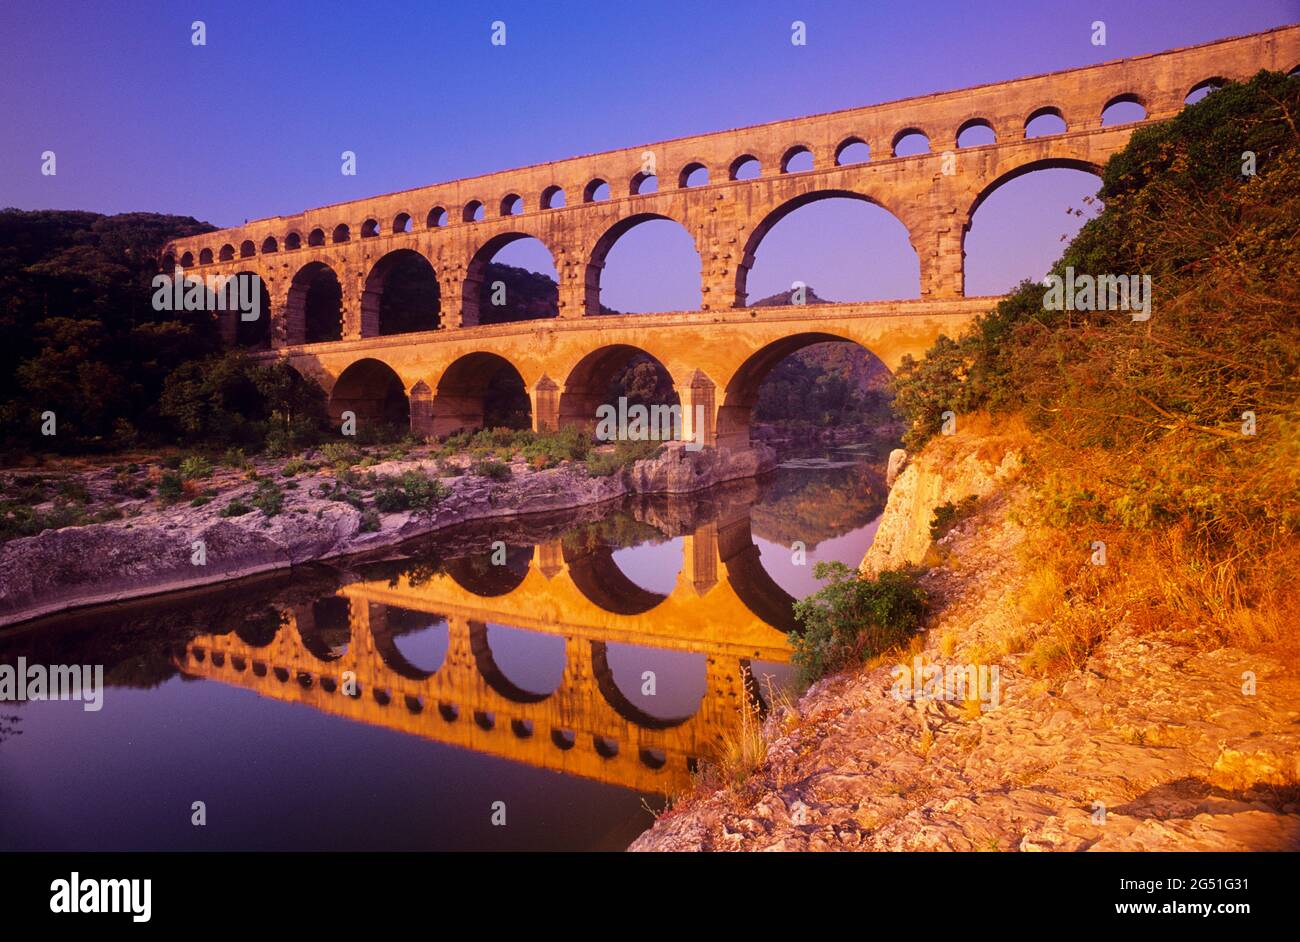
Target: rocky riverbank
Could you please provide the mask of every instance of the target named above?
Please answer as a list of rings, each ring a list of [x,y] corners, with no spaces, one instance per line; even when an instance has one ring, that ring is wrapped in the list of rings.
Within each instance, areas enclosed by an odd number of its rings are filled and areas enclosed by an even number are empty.
[[[535,470],[524,460],[514,460],[500,479],[473,473],[469,464],[420,457],[376,462],[365,470],[377,480],[397,478],[411,470],[437,478],[447,493],[428,509],[379,512],[365,501],[364,487],[353,487],[356,500],[339,500],[341,472],[332,468],[317,469],[277,486],[281,504],[272,515],[255,509],[232,516],[231,505],[255,505],[258,483],[236,475],[210,502],[158,506],[151,500],[138,500],[121,519],[51,530],[0,545],[0,627],[66,609],[218,583],[245,576],[377,550],[466,521],[545,512],[597,504],[632,494],[679,494],[711,488],[721,482],[757,476],[775,467],[775,452],[761,444],[746,450],[688,450],[679,443],[669,443],[654,457],[601,477],[591,474],[583,463],[567,461],[546,470]],[[263,462],[257,471],[258,480],[277,480],[281,467]]]
[[[925,631],[906,652],[821,680],[796,702],[776,705],[764,720],[761,754],[741,781],[679,797],[631,850],[1297,850],[1300,846],[1300,683],[1289,653],[1209,646],[1151,626],[1130,609],[1088,613],[1104,619],[1110,628],[1077,669],[1048,675],[1034,668],[1026,640],[1044,614],[1029,603],[1041,593],[1023,525],[1029,490],[1018,481],[1019,457],[1011,440],[986,439],[936,443],[899,475],[865,571],[921,561],[929,567],[920,579],[933,604]],[[897,665],[918,658],[950,675],[973,665],[998,668],[996,698],[907,700],[895,696]],[[932,544],[928,528],[936,506],[960,507],[950,531]]]

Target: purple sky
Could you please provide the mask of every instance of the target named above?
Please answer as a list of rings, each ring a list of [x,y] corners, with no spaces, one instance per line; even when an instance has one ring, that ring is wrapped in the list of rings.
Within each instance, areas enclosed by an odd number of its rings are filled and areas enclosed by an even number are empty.
[[[1088,2],[792,2],[609,4],[561,3],[230,3],[44,2],[0,6],[0,122],[0,207],[176,212],[223,225],[545,160],[1029,75],[1245,33],[1300,20],[1298,0],[1092,0]],[[897,221],[866,203],[827,201],[791,214],[765,240],[750,280],[751,299],[785,289],[798,278],[831,299],[916,296],[917,263]],[[998,292],[1026,276],[1040,277],[1079,222],[1065,213],[1097,188],[1095,178],[1074,171],[1045,171],[1022,178],[999,191],[977,213],[968,241],[968,294]],[[698,306],[698,264],[685,233],[659,222],[634,229],[614,248],[603,278],[604,302],[623,310],[662,310]],[[536,243],[518,243],[499,258],[549,271],[549,259]],[[342,150],[358,154],[357,176],[339,174]],[[507,46],[490,45],[490,23],[506,21]],[[190,22],[206,21],[207,46],[190,44]],[[790,44],[790,23],[807,22],[807,46]],[[1107,46],[1091,46],[1091,22],[1107,23]],[[40,174],[41,152],[57,153],[58,175]]]

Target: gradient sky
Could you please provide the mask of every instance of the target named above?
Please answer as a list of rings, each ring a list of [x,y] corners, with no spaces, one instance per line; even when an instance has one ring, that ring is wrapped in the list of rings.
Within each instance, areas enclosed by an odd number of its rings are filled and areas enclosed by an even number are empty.
[[[10,2],[0,6],[0,206],[163,212],[195,216],[218,226],[568,156],[1018,77],[1266,29],[1300,20],[1300,0],[1177,0],[973,3],[969,0],[793,2],[606,4],[567,2],[272,3]],[[798,277],[829,298],[916,296],[916,260],[894,219],[866,204],[829,201],[794,213],[771,232],[751,277],[751,299],[783,289]],[[1041,276],[1079,222],[1064,212],[1097,187],[1095,178],[1069,170],[1031,174],[995,193],[976,216],[968,242],[968,294],[1002,291],[1023,276]],[[636,228],[615,247],[604,276],[605,302],[626,311],[698,306],[698,262],[684,233],[663,222]],[[522,242],[500,258],[547,269],[546,251]],[[807,46],[792,46],[789,26],[795,18],[807,22]],[[190,23],[199,18],[208,25],[205,48],[190,43]],[[357,176],[339,174],[341,151],[357,152]],[[56,151],[58,176],[41,176],[40,154]],[[507,23],[507,46],[490,45],[490,23]],[[1091,46],[1091,22],[1107,23],[1107,46]]]

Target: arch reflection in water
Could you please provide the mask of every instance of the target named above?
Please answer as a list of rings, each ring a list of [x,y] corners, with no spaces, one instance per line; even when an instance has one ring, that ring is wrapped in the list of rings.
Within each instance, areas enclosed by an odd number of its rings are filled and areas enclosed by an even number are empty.
[[[690,769],[738,728],[743,699],[764,696],[750,663],[786,664],[792,600],[761,568],[746,505],[680,526],[678,536],[647,541],[643,524],[608,519],[525,548],[509,548],[503,565],[491,566],[489,544],[447,560],[435,570],[415,565],[393,576],[352,582],[331,596],[284,611],[274,636],[240,631],[194,638],[176,658],[183,672],[255,689],[265,696],[306,703],[322,711],[538,766],[652,793],[669,793],[689,785]],[[665,593],[643,588],[619,566],[637,571],[636,539],[658,560],[670,549],[679,554],[676,577]],[[348,695],[347,673],[356,680],[355,695]],[[250,668],[254,662],[271,666],[263,675]],[[645,683],[647,671],[655,677],[652,694]]]

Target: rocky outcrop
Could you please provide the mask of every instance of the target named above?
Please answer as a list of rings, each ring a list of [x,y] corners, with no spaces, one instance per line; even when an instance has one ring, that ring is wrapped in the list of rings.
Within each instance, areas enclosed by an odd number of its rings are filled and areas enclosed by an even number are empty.
[[[629,490],[639,493],[679,494],[707,489],[726,481],[755,477],[776,467],[776,451],[770,447],[759,443],[744,449],[713,448],[692,450],[681,442],[668,442],[655,458],[637,462],[627,473]]]
[[[861,564],[863,575],[873,575],[884,570],[917,565],[924,559],[931,544],[930,527],[936,507],[949,502],[956,505],[970,497],[984,498],[1001,484],[1015,477],[1021,466],[1021,452],[1008,442],[968,436],[934,443],[909,463],[906,453],[899,449],[890,455],[889,470],[895,474],[884,513],[871,545]],[[900,473],[896,467],[906,462]]]
[[[901,448],[896,448],[891,451],[888,458],[886,473],[886,486],[891,488],[906,465],[907,458],[907,454],[905,450]]]

